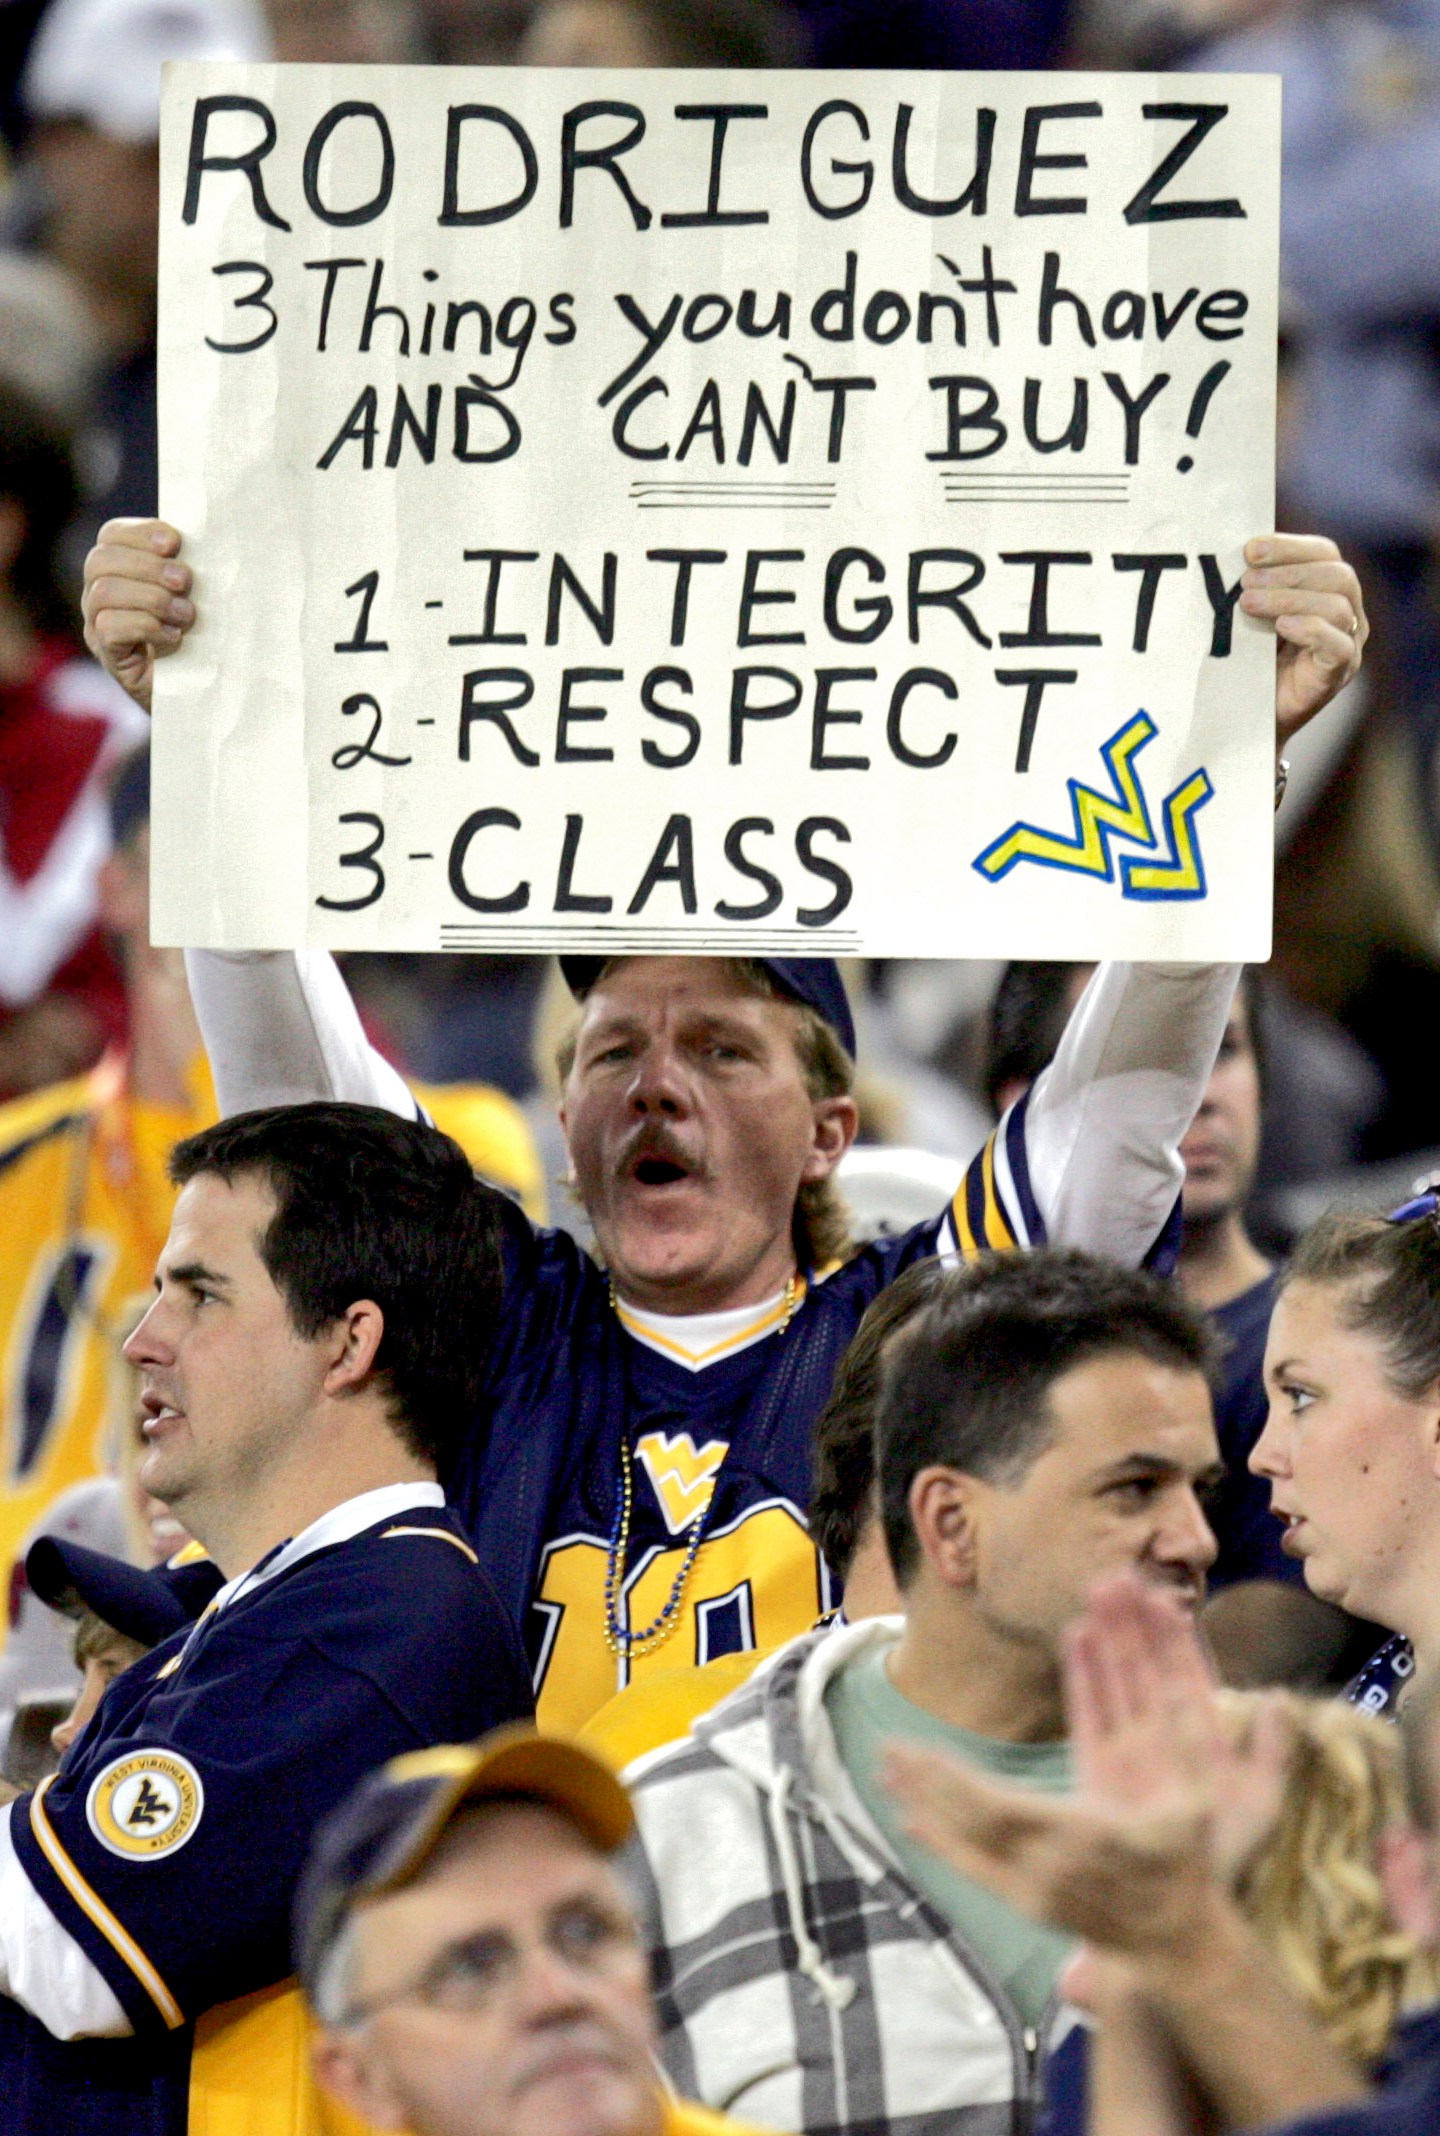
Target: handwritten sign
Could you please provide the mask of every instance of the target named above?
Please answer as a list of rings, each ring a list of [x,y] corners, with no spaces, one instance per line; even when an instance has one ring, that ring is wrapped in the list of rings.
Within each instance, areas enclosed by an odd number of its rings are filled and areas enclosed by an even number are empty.
[[[196,568],[203,620],[156,690],[156,939],[199,945],[1093,956],[1264,957],[1269,940],[1274,641],[1237,608],[1242,542],[1272,524],[1279,86],[1268,78],[452,70],[182,65],[167,69],[162,150],[161,499]]]

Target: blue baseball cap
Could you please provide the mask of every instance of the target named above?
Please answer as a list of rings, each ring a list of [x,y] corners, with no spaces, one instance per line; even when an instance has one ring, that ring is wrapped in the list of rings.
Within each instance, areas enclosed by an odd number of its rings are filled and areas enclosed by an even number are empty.
[[[503,1726],[471,1745],[446,1745],[402,1754],[366,1777],[343,1803],[318,1825],[296,1897],[293,1926],[295,1967],[312,2002],[316,2003],[326,1963],[353,1905],[405,1887],[426,1864],[455,1815],[468,1804],[489,1799],[532,1799],[561,1811],[601,1853],[614,1854],[635,1831],[629,1795],[608,1764],[582,1743],[522,1724]]]
[[[837,962],[824,958],[778,958],[760,957],[749,960],[762,966],[789,997],[813,1009],[834,1032],[853,1062],[856,1054],[856,1036],[849,1002]],[[577,1000],[585,999],[611,958],[562,956],[559,960],[564,978]]]
[[[28,1585],[41,1601],[65,1615],[76,1616],[87,1608],[115,1631],[149,1648],[192,1624],[225,1581],[219,1566],[209,1558],[147,1570],[75,1543],[48,1536],[38,1539],[27,1553],[24,1570]]]

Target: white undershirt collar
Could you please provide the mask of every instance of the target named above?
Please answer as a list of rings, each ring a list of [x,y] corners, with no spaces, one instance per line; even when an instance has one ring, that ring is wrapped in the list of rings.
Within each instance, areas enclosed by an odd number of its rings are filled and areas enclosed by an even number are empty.
[[[442,1508],[446,1502],[442,1487],[434,1481],[397,1484],[366,1491],[329,1509],[274,1554],[227,1583],[215,1594],[207,1615],[223,1609],[244,1593],[276,1576],[309,1555],[349,1539],[389,1518],[423,1507]]]
[[[786,1319],[787,1292],[784,1288],[763,1302],[704,1314],[667,1315],[617,1301],[616,1310],[623,1326],[638,1342],[694,1372],[740,1352],[779,1329]],[[794,1303],[797,1308],[805,1293],[805,1279],[796,1282]]]

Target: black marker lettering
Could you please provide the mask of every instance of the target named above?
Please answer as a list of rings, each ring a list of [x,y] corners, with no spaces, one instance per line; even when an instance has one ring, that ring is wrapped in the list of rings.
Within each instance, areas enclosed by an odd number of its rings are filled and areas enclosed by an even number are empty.
[[[694,758],[700,746],[701,729],[699,720],[686,709],[660,703],[657,693],[661,685],[671,685],[689,695],[693,695],[693,681],[688,671],[675,666],[661,666],[649,671],[642,682],[640,695],[644,708],[654,716],[679,727],[687,738],[676,754],[665,754],[651,737],[643,738],[641,748],[644,761],[655,768],[678,769],[688,765]]]
[[[530,889],[529,881],[523,881],[507,894],[495,897],[484,897],[470,890],[466,882],[465,867],[471,845],[478,834],[487,828],[500,827],[518,831],[522,828],[520,819],[505,808],[487,808],[476,812],[466,818],[457,832],[450,851],[448,869],[450,888],[457,899],[470,910],[486,913],[506,913],[524,910],[529,903]]]
[[[598,605],[592,600],[565,558],[557,552],[553,558],[548,597],[545,643],[552,646],[559,642],[561,594],[567,591],[587,617],[601,644],[608,646],[613,644],[616,616],[617,553],[607,551],[603,559],[601,600]]]
[[[479,634],[453,634],[446,641],[451,645],[493,644],[525,644],[527,640],[525,633],[505,633],[496,631],[496,617],[502,568],[508,562],[526,562],[538,560],[538,552],[521,552],[500,550],[478,549],[463,551],[464,560],[485,562],[488,566],[482,629]]]
[[[1055,196],[1037,199],[1032,192],[1036,171],[1087,168],[1087,158],[1082,153],[1042,154],[1039,150],[1041,128],[1048,122],[1103,117],[1102,106],[1097,100],[1028,107],[1025,114],[1015,197],[1015,213],[1018,217],[1046,214],[1085,214],[1088,203],[1083,196]]]
[[[720,210],[719,204],[723,152],[728,126],[735,119],[763,119],[769,116],[768,106],[757,104],[698,104],[675,106],[675,116],[682,120],[708,120],[713,127],[706,208],[702,211],[661,214],[662,227],[708,227],[765,224],[770,220],[767,211]]]
[[[394,189],[395,151],[388,123],[379,107],[369,102],[351,101],[334,106],[317,124],[307,145],[303,161],[302,180],[306,201],[318,218],[335,227],[351,227],[373,221],[387,209]],[[381,152],[381,170],[376,190],[370,200],[347,209],[333,209],[319,197],[319,173],[324,150],[340,124],[359,118],[371,119],[377,130]]]
[[[979,556],[969,551],[945,548],[921,550],[912,553],[909,564],[907,596],[909,641],[914,645],[920,642],[919,616],[922,608],[943,608],[956,617],[977,645],[990,649],[993,641],[984,633],[963,597],[978,587],[985,575],[985,565]],[[967,574],[957,586],[926,589],[922,583],[926,565],[937,563],[961,566]]]
[[[1162,574],[1167,571],[1185,569],[1188,561],[1184,553],[1117,553],[1112,556],[1112,565],[1116,572],[1138,572],[1141,576],[1137,596],[1132,649],[1138,653],[1147,652],[1155,602]]]
[[[1216,557],[1212,554],[1203,554],[1199,557],[1206,591],[1212,610],[1213,623],[1210,657],[1227,658],[1231,652],[1235,606],[1243,586],[1243,577],[1227,588]]]
[[[517,762],[530,768],[539,767],[540,756],[524,744],[506,714],[526,706],[534,697],[534,683],[529,674],[516,668],[491,668],[467,673],[463,680],[458,752],[460,761],[469,762],[471,754],[471,727],[478,722],[490,722],[500,731]],[[510,694],[486,700],[479,696],[480,689],[491,684],[507,688]]]
[[[887,718],[886,733],[888,746],[898,761],[914,768],[925,769],[938,768],[948,762],[958,743],[954,730],[947,732],[936,749],[928,753],[918,752],[904,740],[902,721],[909,697],[916,688],[926,686],[938,689],[946,699],[952,702],[958,697],[958,689],[950,675],[936,669],[923,667],[907,670],[898,680],[893,690]]]
[[[605,762],[614,761],[614,750],[607,745],[593,747],[572,743],[571,730],[574,725],[603,723],[608,717],[608,708],[572,704],[571,689],[595,682],[623,681],[623,671],[611,668],[579,667],[566,669],[563,673],[557,719],[555,758],[556,763]]]
[[[842,162],[832,156],[829,168],[832,176],[858,176],[861,182],[858,192],[849,199],[833,205],[822,202],[813,185],[812,162],[815,139],[821,125],[833,116],[844,114],[854,122],[862,141],[868,142],[870,137],[868,120],[859,106],[845,99],[832,99],[819,106],[808,121],[802,141],[801,160],[802,185],[809,205],[816,214],[827,220],[842,219],[860,211],[869,199],[874,179],[873,163],[868,159],[857,162]]]
[[[724,901],[717,902],[714,909],[718,917],[734,921],[755,920],[767,917],[779,907],[783,895],[780,881],[774,874],[747,856],[743,848],[743,839],[752,834],[771,836],[774,832],[773,820],[748,816],[738,820],[729,827],[724,842],[724,857],[738,873],[761,887],[762,896],[751,905],[743,906]]]
[[[553,910],[557,912],[585,912],[604,914],[613,910],[613,900],[607,893],[585,894],[574,890],[574,871],[583,829],[583,815],[567,814]]]
[[[1142,115],[1147,119],[1190,121],[1188,128],[1124,208],[1124,219],[1131,225],[1186,219],[1243,219],[1246,212],[1238,199],[1228,198],[1203,201],[1160,201],[1159,195],[1229,111],[1228,105],[1169,102],[1142,105]]]
[[[995,670],[995,680],[1003,685],[1024,687],[1026,693],[1014,769],[1020,773],[1028,772],[1033,743],[1044,693],[1047,686],[1073,684],[1078,678],[1078,671],[1036,670]]]
[[[201,183],[205,172],[244,172],[249,186],[253,208],[258,218],[272,227],[289,232],[292,226],[275,212],[266,195],[259,167],[277,143],[276,121],[268,106],[247,96],[223,95],[197,99],[193,114],[182,221],[191,226],[197,219]],[[247,112],[260,119],[263,129],[262,140],[238,154],[206,154],[206,140],[211,117],[228,112]]]
[[[674,564],[677,568],[672,610],[670,641],[672,648],[683,645],[686,633],[692,571],[696,564],[719,565],[727,561],[728,551],[667,549],[646,550],[647,560]]]
[[[538,183],[538,159],[528,133],[513,115],[499,107],[487,104],[467,104],[448,108],[443,206],[437,222],[448,227],[477,227],[495,225],[521,212],[534,196]],[[464,127],[473,122],[497,124],[509,133],[520,153],[524,173],[521,188],[510,200],[484,207],[462,208],[459,203],[459,167]]]
[[[796,854],[805,870],[831,885],[834,894],[825,906],[816,908],[797,908],[795,916],[798,925],[817,929],[829,924],[843,913],[853,899],[853,883],[848,873],[837,862],[814,852],[815,838],[824,832],[840,843],[851,843],[851,835],[845,824],[834,818],[812,817],[803,820],[796,830]]]
[[[830,728],[843,725],[861,725],[864,712],[855,708],[832,708],[831,697],[835,687],[851,681],[875,681],[877,669],[867,668],[822,668],[816,670],[811,743],[810,768],[817,771],[836,770],[868,770],[872,760],[867,756],[828,754],[827,737]]]
[[[627,915],[635,916],[644,909],[655,889],[664,882],[673,882],[680,888],[682,908],[687,915],[694,915],[697,909],[694,867],[692,822],[686,814],[675,814],[669,818],[634,896],[627,908]]]
[[[743,762],[744,725],[746,721],[773,721],[793,715],[803,697],[803,686],[799,677],[782,667],[739,667],[733,671],[730,705],[728,762],[733,766]],[[785,695],[768,704],[750,702],[751,681],[767,680],[778,684]]]
[[[995,110],[980,107],[976,113],[976,146],[974,171],[963,191],[949,200],[937,200],[918,194],[911,184],[908,173],[908,145],[913,106],[902,102],[898,106],[893,140],[892,161],[892,183],[897,202],[912,212],[931,217],[952,216],[968,207],[974,216],[984,216],[987,211],[989,182],[996,122]]]
[[[638,144],[646,132],[646,120],[638,105],[601,99],[583,103],[565,114],[562,123],[559,227],[570,228],[573,222],[576,173],[585,169],[604,170],[612,179],[622,195],[637,230],[646,231],[652,222],[652,211],[637,198],[625,173],[620,169],[618,159]],[[630,120],[628,130],[612,142],[593,148],[581,149],[578,145],[579,130],[587,121],[605,116]]]

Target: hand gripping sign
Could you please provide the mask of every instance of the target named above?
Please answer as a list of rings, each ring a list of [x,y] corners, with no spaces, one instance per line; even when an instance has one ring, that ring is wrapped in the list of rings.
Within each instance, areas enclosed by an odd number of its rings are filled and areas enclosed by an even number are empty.
[[[1258,78],[171,67],[162,137],[161,508],[184,532],[203,618],[156,691],[156,939],[206,945],[1261,958],[1269,947],[1274,639],[1237,609],[1242,543],[1272,523],[1279,86]]]

